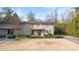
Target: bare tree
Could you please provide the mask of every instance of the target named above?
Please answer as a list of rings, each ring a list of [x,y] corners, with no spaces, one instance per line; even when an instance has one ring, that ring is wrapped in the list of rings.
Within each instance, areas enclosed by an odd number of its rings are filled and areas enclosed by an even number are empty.
[[[67,20],[68,22],[72,20],[72,19],[76,14],[75,15],[75,10],[71,8],[68,12],[67,16]]]
[[[63,13],[59,16],[61,16],[62,23],[63,22],[65,21],[65,13]]]
[[[54,9],[55,19],[55,23],[58,22],[58,18],[57,20],[58,14],[58,8],[56,8]]]
[[[45,23],[46,22],[55,22],[55,18],[53,13],[49,14],[51,15],[46,15]]]
[[[49,22],[50,20],[50,15],[46,15],[46,17],[45,22]]]

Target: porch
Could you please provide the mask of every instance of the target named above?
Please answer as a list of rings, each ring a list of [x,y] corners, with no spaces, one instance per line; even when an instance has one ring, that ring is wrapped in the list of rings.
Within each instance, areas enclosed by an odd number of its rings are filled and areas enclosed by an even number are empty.
[[[39,36],[37,35],[43,36],[45,32],[45,30],[43,29],[33,29],[32,28],[31,35],[34,35]]]
[[[20,29],[0,29],[0,34],[6,34],[4,35],[11,34],[15,34],[16,35],[20,33],[20,31],[19,33]]]

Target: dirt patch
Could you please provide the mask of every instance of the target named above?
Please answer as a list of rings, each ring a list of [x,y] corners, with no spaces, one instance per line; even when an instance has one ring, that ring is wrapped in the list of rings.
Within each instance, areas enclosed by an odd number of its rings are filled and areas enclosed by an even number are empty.
[[[46,45],[50,44],[49,45],[54,43],[45,41],[40,41],[36,43],[39,44],[48,44]]]
[[[31,39],[33,40],[29,40],[15,41],[11,41],[7,42],[9,41],[5,42],[0,42],[0,50],[3,51],[78,51],[79,49],[79,45],[68,40],[64,39]]]

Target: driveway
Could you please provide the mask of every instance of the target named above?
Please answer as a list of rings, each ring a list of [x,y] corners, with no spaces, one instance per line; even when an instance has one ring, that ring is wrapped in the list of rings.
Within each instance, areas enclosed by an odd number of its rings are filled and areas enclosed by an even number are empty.
[[[77,44],[69,40],[65,39],[30,39],[32,40],[27,39],[26,40],[16,41],[1,41],[0,44],[0,51],[79,51],[79,44]]]

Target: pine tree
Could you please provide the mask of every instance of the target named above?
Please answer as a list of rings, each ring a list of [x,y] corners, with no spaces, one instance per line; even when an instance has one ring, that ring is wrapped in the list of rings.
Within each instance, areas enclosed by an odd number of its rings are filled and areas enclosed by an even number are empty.
[[[28,14],[27,18],[29,22],[36,22],[35,16],[34,13],[33,14],[32,12]]]

